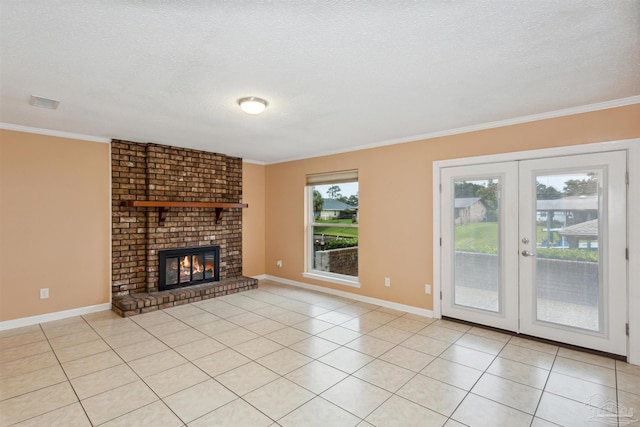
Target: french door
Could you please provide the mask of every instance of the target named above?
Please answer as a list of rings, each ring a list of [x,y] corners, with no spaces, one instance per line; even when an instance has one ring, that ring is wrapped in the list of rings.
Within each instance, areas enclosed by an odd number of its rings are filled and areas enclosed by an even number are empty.
[[[611,152],[445,168],[441,169],[442,281],[442,314],[446,316],[616,354],[626,354],[626,216],[626,152]]]

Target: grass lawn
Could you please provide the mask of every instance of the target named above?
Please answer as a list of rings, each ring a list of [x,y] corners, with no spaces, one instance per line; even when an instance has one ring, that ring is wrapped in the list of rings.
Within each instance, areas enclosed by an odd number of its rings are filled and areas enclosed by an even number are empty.
[[[497,253],[498,239],[498,224],[494,222],[484,222],[480,223],[475,223],[455,226],[455,250],[490,253]]]
[[[497,253],[498,223],[494,222],[477,223],[455,226],[455,246],[456,250],[488,253]],[[537,242],[541,242],[547,238],[547,232],[543,230],[544,226],[537,226]],[[553,235],[554,242],[559,240],[558,234],[554,230]]]
[[[316,226],[314,229],[314,234],[319,235],[323,234],[327,235],[345,237],[358,237],[358,228],[336,227],[320,227]]]
[[[496,246],[498,243],[498,222],[476,222],[478,223],[461,225],[456,226],[456,249],[461,249],[469,245],[485,245]],[[540,225],[536,227],[537,231],[536,242],[541,242],[547,238],[547,231],[541,231],[545,228]],[[552,231],[553,235],[553,241],[557,242],[560,238],[557,231]]]
[[[323,234],[327,235],[345,237],[358,237],[358,228],[346,227],[328,227],[314,226],[314,234],[319,235]],[[316,223],[346,224],[351,224],[353,223],[351,219],[337,219],[335,220],[317,220]]]

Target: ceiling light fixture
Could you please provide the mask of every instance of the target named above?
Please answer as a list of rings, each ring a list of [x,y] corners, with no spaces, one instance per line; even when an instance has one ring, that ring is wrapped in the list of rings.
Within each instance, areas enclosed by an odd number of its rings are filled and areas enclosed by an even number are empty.
[[[256,97],[246,97],[238,100],[238,103],[241,109],[246,113],[255,115],[264,112],[268,104],[266,100]]]

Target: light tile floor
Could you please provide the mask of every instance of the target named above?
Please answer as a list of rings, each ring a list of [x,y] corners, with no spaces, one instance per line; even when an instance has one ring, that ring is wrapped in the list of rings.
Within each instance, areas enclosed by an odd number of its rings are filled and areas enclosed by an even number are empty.
[[[109,311],[0,332],[0,426],[287,426],[473,426],[628,425],[638,420],[640,409],[640,367],[607,358],[448,321],[438,320],[262,280],[259,289],[124,319]]]

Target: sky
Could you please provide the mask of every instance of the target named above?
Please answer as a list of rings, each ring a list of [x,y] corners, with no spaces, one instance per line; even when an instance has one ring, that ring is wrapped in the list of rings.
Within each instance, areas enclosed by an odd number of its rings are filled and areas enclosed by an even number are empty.
[[[552,186],[562,193],[566,181],[571,179],[578,180],[588,179],[590,177],[585,173],[578,173],[572,172],[571,174],[561,175],[551,175],[547,176],[543,175],[538,176],[538,181],[548,186]],[[347,198],[352,195],[358,195],[358,182],[346,183],[338,184],[341,190],[340,193]],[[333,185],[318,185],[314,188],[319,191],[324,198],[328,198],[327,189]],[[468,181],[482,185],[486,185],[486,181]]]
[[[537,177],[537,182],[545,185],[548,187],[553,187],[557,190],[561,192],[563,191],[566,181],[571,180],[588,180],[590,176],[586,173],[579,173],[571,172],[573,173],[561,175],[563,174],[539,175]],[[468,182],[484,186],[488,185],[488,180],[464,180]]]
[[[352,183],[345,183],[337,185],[341,188],[340,194],[347,198],[352,195],[357,195],[358,191],[358,182]],[[333,185],[333,184],[329,185],[315,185],[315,189],[321,193],[324,198],[329,198],[329,195],[327,193],[327,189]]]
[[[589,176],[585,173],[583,174],[579,174],[571,173],[573,174],[561,175],[548,175],[550,176],[540,175],[537,177],[537,181],[547,186],[548,187],[552,186],[557,190],[561,192],[563,191],[566,181],[571,180],[588,180]]]

